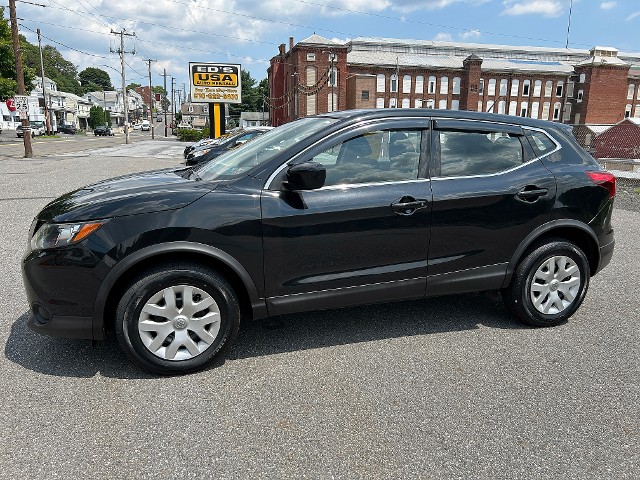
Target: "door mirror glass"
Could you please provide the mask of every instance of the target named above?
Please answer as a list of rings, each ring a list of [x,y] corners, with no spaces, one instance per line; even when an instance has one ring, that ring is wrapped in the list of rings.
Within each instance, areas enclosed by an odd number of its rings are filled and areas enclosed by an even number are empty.
[[[287,172],[286,179],[284,183],[285,188],[292,190],[311,190],[320,188],[324,185],[326,178],[326,169],[322,164],[311,161],[300,163],[289,168]]]

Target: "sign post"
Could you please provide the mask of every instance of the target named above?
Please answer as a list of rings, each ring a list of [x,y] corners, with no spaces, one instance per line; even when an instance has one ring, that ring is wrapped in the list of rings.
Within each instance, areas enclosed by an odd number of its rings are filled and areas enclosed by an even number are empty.
[[[210,138],[217,138],[225,133],[225,103],[239,104],[242,102],[241,95],[241,65],[237,64],[205,63],[189,62],[189,68],[191,103],[209,103]]]

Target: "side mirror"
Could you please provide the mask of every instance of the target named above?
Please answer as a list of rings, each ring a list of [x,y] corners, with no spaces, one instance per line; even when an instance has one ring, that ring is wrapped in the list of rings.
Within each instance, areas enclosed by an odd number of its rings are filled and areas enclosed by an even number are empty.
[[[311,161],[307,161],[293,166],[288,169],[284,186],[290,190],[311,190],[320,188],[324,185],[326,178],[326,170],[323,164]]]

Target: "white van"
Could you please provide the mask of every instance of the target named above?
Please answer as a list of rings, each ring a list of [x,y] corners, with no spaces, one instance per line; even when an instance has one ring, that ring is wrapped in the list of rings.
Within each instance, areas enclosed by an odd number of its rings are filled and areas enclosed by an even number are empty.
[[[150,122],[147,120],[143,120],[141,124],[141,130],[144,131],[150,131],[151,125],[150,127]]]

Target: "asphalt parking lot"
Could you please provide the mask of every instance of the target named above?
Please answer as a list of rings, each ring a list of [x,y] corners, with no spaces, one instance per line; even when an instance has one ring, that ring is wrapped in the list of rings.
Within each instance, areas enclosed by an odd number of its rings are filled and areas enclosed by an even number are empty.
[[[27,306],[18,265],[26,247],[28,228],[35,213],[57,195],[97,180],[134,171],[175,166],[182,157],[131,155],[121,139],[102,148],[100,155],[83,150],[78,154],[23,159],[0,155],[0,251],[2,255],[0,336],[5,340],[1,368],[0,478],[286,478],[635,479],[640,478],[640,311],[639,212],[619,209],[614,212],[617,245],[612,263],[592,281],[585,303],[568,324],[550,329],[530,329],[511,319],[499,302],[475,294],[280,317],[266,322],[243,325],[239,337],[224,361],[202,373],[176,378],[151,377],[129,364],[113,339],[93,345],[89,342],[39,336],[26,328]]]

